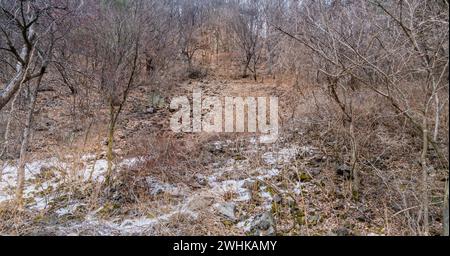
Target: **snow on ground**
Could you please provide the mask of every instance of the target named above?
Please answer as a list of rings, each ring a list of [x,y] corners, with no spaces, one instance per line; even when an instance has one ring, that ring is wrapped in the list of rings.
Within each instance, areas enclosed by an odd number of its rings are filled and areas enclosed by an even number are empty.
[[[71,178],[70,176],[73,165],[57,158],[46,159],[33,161],[25,165],[25,179],[24,198],[34,201],[31,205],[31,209],[40,210],[45,209],[52,198],[42,196],[43,192],[56,188],[66,180]],[[97,160],[94,155],[86,155],[81,157],[83,168],[76,173],[76,179],[87,182],[91,181],[98,182],[104,181],[105,173],[107,169],[107,161],[103,159]],[[17,180],[17,162],[5,163],[2,167],[2,175],[0,183],[0,203],[13,199]],[[128,167],[138,163],[141,159],[133,158],[122,161],[119,165]],[[49,177],[44,176],[49,175]]]
[[[24,198],[33,198],[35,202],[34,207],[38,209],[45,207],[45,203],[50,199],[48,198],[36,198],[35,195],[42,191],[47,190],[54,185],[50,182],[42,182],[38,184],[33,183],[43,171],[48,170],[51,168],[56,168],[62,170],[67,167],[65,163],[59,162],[57,158],[49,158],[51,159],[40,160],[34,161],[25,165],[25,175],[26,179],[24,191]],[[2,166],[2,176],[0,182],[0,203],[6,201],[13,199],[14,195],[14,190],[16,185],[17,177],[17,165],[15,164],[7,163]]]
[[[68,173],[72,165],[54,158],[47,159],[34,161],[26,165],[26,179],[24,191],[24,196],[28,208],[39,211],[46,209],[52,201],[53,196],[45,191],[59,187],[64,182],[63,175]],[[77,235],[78,231],[91,227],[98,231],[103,235],[127,235],[139,233],[148,233],[154,225],[178,215],[185,215],[193,218],[197,218],[196,214],[188,209],[187,203],[181,204],[170,212],[154,218],[148,218],[126,219],[122,221],[113,221],[97,219],[95,211],[87,215],[84,221],[69,224],[67,227],[55,227],[59,232],[69,235]],[[76,178],[86,182],[103,182],[107,169],[107,161],[103,159],[97,160],[95,155],[85,155],[80,158],[84,167],[75,174]],[[13,200],[16,186],[17,167],[16,163],[9,163],[1,166],[3,172],[2,179],[0,183],[0,203]],[[161,193],[166,193],[173,196],[182,195],[186,192],[179,187],[166,183],[161,182],[149,176],[147,180],[152,195],[157,195]],[[72,202],[54,212],[60,217],[72,214],[80,207],[86,206],[79,202]],[[141,158],[131,158],[124,160],[117,165],[121,167],[131,167],[139,163],[145,159]],[[52,171],[54,177],[42,182],[38,179],[43,175],[45,171]],[[59,169],[59,173],[54,171]]]
[[[149,186],[150,190],[150,195],[154,196],[162,194],[166,194],[174,196],[183,196],[185,192],[186,191],[177,186],[167,183],[161,182],[156,179],[152,177],[147,177],[146,180]]]
[[[209,184],[211,188],[209,192],[219,198],[230,192],[235,195],[232,201],[239,203],[243,203],[251,201],[252,197],[252,193],[247,184],[252,184],[257,181],[269,181],[280,174],[283,167],[293,161],[299,155],[311,155],[315,153],[316,149],[309,147],[301,147],[293,146],[265,152],[261,157],[263,161],[267,166],[262,166],[253,170],[248,160],[238,161],[230,158],[223,166],[216,169],[213,175],[208,177]],[[266,211],[270,211],[273,199],[273,195],[268,192],[268,187],[263,183],[259,188],[258,194],[263,200],[261,208]],[[248,224],[253,221],[252,216],[238,223],[237,227],[242,229],[248,233]],[[222,180],[224,174],[237,172],[244,173],[243,178],[235,178]],[[296,187],[295,193],[300,193],[303,184],[299,182]],[[250,144],[253,147],[257,147],[256,139],[251,137]],[[256,148],[249,148],[246,152],[254,152]]]
[[[150,195],[155,196],[162,194],[177,196],[183,199],[181,203],[163,214],[155,217],[143,217],[118,220],[103,220],[96,217],[96,212],[91,212],[80,222],[72,223],[66,227],[56,227],[61,233],[77,235],[84,229],[92,227],[103,235],[117,235],[150,234],[155,225],[168,221],[173,217],[179,215],[187,216],[193,219],[197,219],[197,210],[213,210],[211,209],[192,209],[192,204],[204,195],[210,196],[217,202],[223,202],[225,195],[230,193],[234,195],[232,201],[236,203],[245,203],[252,200],[252,195],[248,185],[258,181],[265,181],[279,175],[283,166],[294,160],[297,155],[309,154],[315,150],[307,147],[297,147],[293,146],[265,152],[261,157],[266,166],[252,169],[249,160],[236,160],[231,158],[223,163],[212,164],[214,169],[212,174],[205,178],[208,184],[205,188],[198,191],[192,191],[185,187],[159,181],[153,177],[147,177]],[[26,185],[24,193],[25,198],[32,203],[28,206],[35,210],[44,210],[53,199],[50,193],[42,193],[45,191],[56,188],[64,182],[64,175],[70,174],[70,170],[73,165],[55,158],[34,161],[26,165]],[[103,182],[107,168],[107,160],[99,159],[94,155],[85,155],[80,158],[83,167],[76,174],[77,179],[87,182]],[[14,195],[17,168],[15,163],[8,163],[3,166],[3,179],[0,183],[0,203],[12,199]],[[272,202],[272,195],[264,184],[259,187],[259,194],[264,201],[261,207],[264,211],[270,210]],[[72,214],[80,207],[86,206],[76,201],[54,211],[59,217]],[[119,168],[131,167],[145,160],[144,157],[126,159],[117,164]],[[58,170],[52,178],[39,182],[40,175],[49,170]],[[248,216],[236,226],[245,231],[252,220],[252,216]],[[222,149],[232,142],[220,142],[212,143],[216,149]],[[248,152],[252,152],[258,145],[250,141]],[[299,192],[302,186],[298,183]]]
[[[278,151],[274,152],[268,152],[264,154],[263,154],[262,158],[265,163],[270,165],[285,164],[289,163],[299,152],[299,148],[295,147],[291,147],[293,148],[283,148]]]

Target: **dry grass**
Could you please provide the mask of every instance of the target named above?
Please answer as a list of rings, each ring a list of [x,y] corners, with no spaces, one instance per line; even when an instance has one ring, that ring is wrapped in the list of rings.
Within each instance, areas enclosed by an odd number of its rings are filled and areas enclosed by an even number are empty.
[[[82,219],[85,214],[102,208],[100,215],[104,219],[124,218],[156,217],[172,211],[174,207],[183,203],[183,198],[164,193],[155,195],[149,194],[148,177],[182,188],[190,193],[203,190],[193,178],[197,175],[210,175],[214,171],[211,164],[233,158],[249,159],[248,173],[234,173],[230,177],[248,176],[254,170],[268,167],[261,160],[261,154],[267,150],[276,151],[288,145],[311,146],[318,150],[315,156],[297,156],[295,160],[283,167],[281,174],[263,184],[254,184],[252,201],[238,209],[252,215],[260,212],[259,206],[263,203],[258,191],[261,185],[268,187],[272,195],[278,194],[276,190],[283,190],[281,203],[271,205],[280,235],[326,235],[344,226],[356,235],[374,233],[390,235],[416,235],[420,226],[418,178],[420,166],[417,160],[421,145],[420,139],[408,123],[393,112],[387,102],[369,91],[362,90],[355,95],[355,116],[356,136],[359,147],[358,162],[362,180],[360,199],[356,201],[352,199],[351,182],[335,174],[336,166],[350,161],[350,139],[339,109],[322,88],[310,81],[296,81],[295,77],[262,78],[257,82],[246,80],[229,81],[226,73],[215,76],[225,80],[225,84],[210,78],[205,79],[210,90],[222,96],[242,96],[275,95],[280,98],[280,121],[282,140],[272,147],[246,152],[249,134],[189,134],[175,135],[168,131],[167,120],[170,113],[164,109],[151,116],[138,114],[145,107],[148,90],[144,89],[135,93],[121,120],[116,139],[116,160],[141,156],[145,160],[134,166],[118,172],[113,186],[107,189],[96,183],[82,183],[67,176],[67,181],[59,188],[61,197],[57,204],[41,212],[17,212],[9,205],[1,205],[0,210],[0,234],[30,234],[51,222],[53,211],[75,199],[87,204],[73,217]],[[105,148],[103,143],[106,127],[102,109],[88,119],[80,121],[83,130],[74,134],[72,139],[59,138],[50,145],[33,148],[35,159],[53,156],[71,161],[71,168],[68,172],[76,173],[82,169],[81,157],[90,152],[101,158]],[[200,211],[197,218],[181,214],[174,215],[169,220],[155,226],[152,232],[163,235],[217,235],[244,234],[240,230],[209,211]],[[438,167],[440,163],[431,149],[430,165],[437,167],[430,174],[432,234],[439,234],[445,171]],[[310,168],[320,168],[320,175],[311,179],[299,195],[294,195],[293,191],[300,178],[297,173],[307,172]],[[448,153],[448,112],[442,111],[440,143]],[[207,148],[213,141],[234,141],[223,153],[214,156]],[[164,93],[170,96],[188,92],[203,82],[193,81],[193,83],[181,82],[182,85]],[[52,117],[59,123],[66,123],[65,111],[69,106],[56,104]],[[50,131],[37,132],[35,138],[41,146],[47,138],[51,137]],[[237,195],[230,190],[220,200],[227,201],[234,200]],[[56,130],[68,132],[72,129],[70,125],[66,127],[56,126]],[[63,102],[65,97],[56,100]]]

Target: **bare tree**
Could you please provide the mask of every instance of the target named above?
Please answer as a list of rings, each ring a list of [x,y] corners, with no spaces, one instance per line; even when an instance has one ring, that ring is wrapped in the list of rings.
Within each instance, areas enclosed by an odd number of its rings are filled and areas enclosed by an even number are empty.
[[[40,19],[54,9],[62,7],[52,5],[46,1],[0,1],[0,30],[2,38],[0,46],[0,50],[8,52],[16,62],[14,73],[2,90],[0,90],[0,110],[3,109],[20,89],[22,84],[39,76],[39,74],[31,74],[29,69],[25,72],[31,61],[32,52],[39,37],[36,25]],[[15,66],[11,62],[8,66]]]
[[[202,4],[202,1],[181,1],[179,5],[176,5],[177,11],[177,15],[179,34],[178,38],[179,44],[181,51],[182,56],[186,59],[190,68],[192,67],[195,54],[200,50],[205,49],[206,45],[202,41],[202,33],[203,23],[205,18],[204,7]]]
[[[139,57],[141,46],[142,10],[142,1],[128,2],[119,2],[112,1],[103,5],[99,15],[101,15],[95,31],[96,41],[99,60],[100,84],[100,88],[106,100],[109,110],[108,143],[107,155],[108,165],[105,184],[111,184],[113,176],[113,162],[114,158],[113,154],[114,138],[117,123],[126,103],[131,90],[136,87],[139,70]]]
[[[257,1],[251,1],[247,4],[238,5],[234,6],[234,11],[231,17],[230,25],[235,34],[236,43],[242,52],[243,56],[243,65],[242,76],[247,78],[249,69],[253,74],[253,78],[257,81],[257,67],[260,61],[263,43],[262,37],[263,29],[263,23],[260,12],[260,6]]]
[[[58,34],[58,27],[61,23],[68,15],[70,9],[68,5],[63,5],[53,4],[49,2],[38,3],[34,2],[22,1],[20,9],[25,8],[24,5],[28,4],[27,9],[28,13],[24,13],[22,18],[24,21],[28,20],[39,19],[40,25],[44,27],[37,27],[32,30],[35,38],[31,46],[25,46],[26,49],[31,49],[28,63],[24,69],[22,79],[19,84],[19,90],[28,82],[35,78],[35,86],[29,85],[29,89],[31,93],[26,112],[27,112],[20,150],[19,164],[17,171],[16,201],[19,208],[23,208],[23,194],[25,178],[25,167],[27,160],[31,134],[32,133],[33,117],[36,110],[35,108],[41,84],[53,57],[53,47],[62,34]],[[35,72],[30,78],[29,74],[31,69]],[[29,26],[34,26],[32,22],[23,22],[31,25]],[[8,135],[8,131],[9,127],[7,128],[6,138]]]
[[[445,236],[449,236],[449,182],[447,179],[446,185],[444,198],[443,217],[443,235]]]
[[[357,160],[357,146],[355,142],[352,108],[353,104],[352,95],[356,88],[355,84],[371,90],[383,98],[399,116],[408,120],[420,136],[422,144],[419,161],[422,169],[421,208],[417,223],[423,223],[420,233],[429,235],[429,203],[428,172],[430,171],[429,150],[430,143],[439,158],[439,164],[448,170],[448,160],[429,131],[433,102],[438,102],[436,94],[448,87],[448,31],[448,3],[444,1],[418,1],[366,2],[313,2],[307,1],[302,4],[301,13],[302,31],[289,32],[278,26],[279,31],[301,43],[306,47],[319,59],[322,67],[318,69],[328,77],[331,94],[346,117],[350,127],[349,132],[353,146],[352,160],[353,172],[357,173],[355,167]],[[421,107],[415,110],[410,107],[417,97],[407,92],[412,88],[403,86],[405,84],[415,84],[422,92]],[[440,119],[434,118],[437,127]],[[439,111],[435,110],[435,115],[439,115]],[[335,91],[340,87],[341,93]]]

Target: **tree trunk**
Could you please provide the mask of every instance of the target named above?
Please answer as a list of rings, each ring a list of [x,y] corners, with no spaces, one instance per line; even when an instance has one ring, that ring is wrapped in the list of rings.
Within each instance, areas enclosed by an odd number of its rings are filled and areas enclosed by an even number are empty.
[[[16,93],[14,98],[11,104],[11,107],[7,124],[4,137],[4,144],[1,152],[0,153],[0,158],[7,157],[8,156],[8,152],[9,136],[11,123],[12,119],[12,115],[14,114],[15,109],[19,95],[27,78],[27,75],[29,71],[30,67],[29,63],[33,60],[34,48],[29,50],[32,51],[27,54],[25,46],[22,53],[22,57],[26,58],[27,62],[24,70],[21,63],[17,64],[17,73],[16,77],[19,77],[19,73],[22,76],[18,84],[17,91],[12,94],[11,93],[11,97]],[[0,111],[3,106],[1,104],[1,98],[0,101]],[[5,102],[8,103],[9,99]]]
[[[357,144],[354,129],[353,116],[350,122],[350,133],[352,146],[351,159],[352,174],[353,178],[352,185],[352,195],[353,199],[358,200],[359,198],[360,180],[359,173],[357,167]]]
[[[19,164],[17,172],[16,202],[19,208],[23,208],[24,204],[23,199],[23,194],[25,179],[25,166],[27,159],[27,153],[30,136],[32,128],[33,114],[35,107],[40,85],[44,74],[43,72],[42,74],[38,79],[30,100],[31,101],[29,107],[26,120],[25,127],[23,133],[23,138],[20,151],[20,155]]]
[[[106,185],[108,186],[111,184],[113,171],[113,146],[114,142],[115,122],[115,115],[114,108],[113,104],[110,104],[110,122],[108,130],[108,136],[107,157],[107,171],[105,179]]]
[[[420,162],[421,160],[422,172],[422,204],[423,230],[423,234],[428,237],[429,233],[429,208],[428,185],[428,167],[426,162],[428,149],[428,134],[427,111],[425,111],[423,118],[423,141],[422,152]]]
[[[17,92],[27,78],[28,74],[29,66],[33,55],[35,34],[34,32],[33,25],[31,25],[28,31],[24,31],[27,36],[28,40],[32,43],[31,47],[26,46],[28,45],[23,46],[20,56],[24,62],[22,65],[19,61],[16,67],[16,74],[9,82],[2,92],[0,90],[0,110],[2,110],[9,102]]]
[[[21,91],[20,87],[19,89],[11,104],[11,109],[10,107],[9,115],[7,123],[5,130],[4,138],[4,142],[2,150],[0,154],[0,159],[9,157],[8,147],[9,143],[10,132],[11,124],[15,110],[15,107],[19,96]]]
[[[255,56],[253,63],[253,76],[255,83],[257,80],[257,60]]]
[[[438,93],[435,92],[435,124],[433,138],[434,141],[437,142],[439,133],[440,114],[440,106],[439,97]]]
[[[3,91],[4,92],[0,92],[0,110],[7,105],[12,98],[19,89],[21,81],[23,81],[23,80],[26,76],[25,72],[24,72],[21,67],[20,69],[16,74],[12,80],[11,80]]]
[[[242,77],[244,78],[248,77],[248,72],[247,74],[250,64],[251,60],[251,56],[247,55],[245,65],[243,70],[243,74]]]
[[[445,236],[449,236],[449,179],[447,178],[445,193],[444,200],[444,204],[443,221],[443,235]]]

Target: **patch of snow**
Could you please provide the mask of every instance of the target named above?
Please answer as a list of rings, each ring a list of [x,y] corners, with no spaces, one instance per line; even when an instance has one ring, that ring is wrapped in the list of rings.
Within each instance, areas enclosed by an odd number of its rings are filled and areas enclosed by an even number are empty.
[[[81,158],[81,161],[86,162],[91,162],[96,160],[97,158],[98,157],[94,154],[85,154],[87,155],[83,155]]]
[[[238,202],[242,202],[249,201],[251,198],[251,194],[249,190],[243,187],[247,180],[248,181],[251,179],[239,180],[228,180],[220,182],[213,181],[210,179],[211,192],[215,195],[220,197],[224,195],[229,192],[235,193],[238,196],[234,200]]]
[[[25,165],[25,177],[24,198],[33,198],[35,203],[32,206],[32,208],[39,209],[44,209],[49,198],[42,198],[39,193],[46,190],[54,185],[50,182],[45,182],[41,184],[33,184],[33,181],[43,170],[53,168],[62,169],[67,168],[65,164],[60,162],[57,158],[50,158],[50,159],[34,161]],[[0,183],[0,202],[8,201],[14,199],[14,191],[16,186],[17,174],[17,166],[11,162],[10,164],[6,164],[2,167],[3,171],[2,179]]]
[[[52,198],[48,195],[45,199],[41,194],[50,188],[57,188],[61,183],[60,179],[61,177],[61,172],[54,172],[55,178],[45,182],[36,184],[36,180],[43,170],[61,170],[66,172],[70,169],[72,165],[55,157],[51,158],[33,161],[25,165],[25,179],[24,198],[29,199],[33,199],[30,208],[40,210],[45,209]],[[103,182],[105,178],[105,174],[107,170],[108,163],[105,159],[97,160],[95,154],[88,154],[81,157],[81,158],[85,167],[76,174],[83,181]],[[14,199],[17,176],[17,162],[4,163],[0,168],[2,168],[2,176],[0,182],[0,203]],[[118,165],[122,167],[130,167],[144,160],[141,158],[129,158],[131,159],[126,159]]]
[[[195,219],[199,218],[197,214],[188,210],[181,209],[177,209],[173,211],[154,218],[149,218],[145,217],[132,219],[124,219],[123,221],[113,220],[101,220],[95,217],[93,213],[89,214],[82,223],[75,223],[69,226],[57,228],[64,233],[68,233],[74,235],[79,235],[79,230],[90,230],[90,232],[94,232],[103,235],[121,235],[126,236],[139,234],[140,235],[151,235],[155,226],[169,221],[173,218],[180,215],[188,216],[190,218]]]
[[[62,216],[72,214],[80,207],[84,206],[87,204],[77,203],[73,203],[63,208],[61,208],[55,211],[55,212],[58,216]]]
[[[302,156],[310,156],[316,154],[318,151],[318,149],[314,147],[308,146],[302,146],[298,148],[298,154]]]
[[[241,229],[245,232],[247,233],[251,231],[251,229],[252,225],[251,225],[255,218],[256,217],[252,216],[251,217],[238,223],[236,226],[240,229]]]
[[[168,183],[161,182],[152,177],[147,177],[146,180],[149,186],[150,190],[150,195],[155,196],[161,194],[169,194],[175,196],[181,196],[185,195],[183,189]]]
[[[258,168],[257,170],[260,175],[255,178],[262,179],[272,178],[278,176],[280,174],[280,170],[276,168],[268,169],[262,168]]]
[[[136,157],[134,158],[125,159],[119,164],[121,168],[122,167],[128,168],[133,167],[145,161],[146,160],[142,157]]]
[[[296,146],[292,148],[284,148],[276,152],[267,152],[262,155],[262,158],[265,163],[271,165],[282,164],[286,164],[292,161],[293,159],[298,154],[299,150]]]

